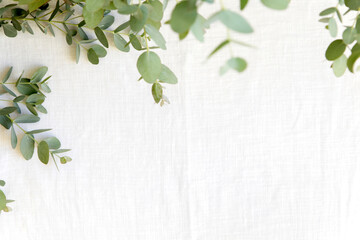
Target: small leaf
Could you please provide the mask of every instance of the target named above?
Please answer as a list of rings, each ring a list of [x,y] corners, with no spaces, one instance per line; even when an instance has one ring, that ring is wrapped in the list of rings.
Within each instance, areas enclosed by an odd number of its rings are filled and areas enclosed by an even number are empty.
[[[346,48],[346,44],[340,39],[333,41],[328,47],[325,54],[327,60],[334,60],[338,58],[344,53]]]
[[[27,160],[31,159],[33,155],[34,151],[34,145],[35,143],[33,139],[30,135],[25,134],[20,143],[20,150],[24,158]]]
[[[47,138],[43,140],[46,141],[50,149],[59,149],[61,146],[61,144],[59,140],[55,137],[49,137],[51,138]]]
[[[248,0],[240,0],[240,9],[243,10],[246,6],[248,4]]]
[[[158,83],[154,83],[152,86],[152,94],[154,99],[156,103],[159,103],[162,98],[163,92],[162,86]]]
[[[175,84],[179,81],[178,80],[176,76],[168,67],[163,64],[162,65],[162,69],[161,73],[159,77],[159,81],[163,83],[174,84]]]
[[[114,35],[114,41],[116,48],[117,48],[121,51],[125,52],[129,52],[130,50],[130,48],[125,39],[120,35],[116,33]]]
[[[2,25],[2,26],[4,30],[4,34],[8,37],[11,37],[12,38],[17,36],[17,31],[14,26],[13,26],[9,24],[6,24]]]
[[[278,10],[283,10],[287,8],[290,2],[290,0],[261,0],[262,3],[266,6],[273,9]]]
[[[336,10],[336,8],[334,7],[330,7],[332,8],[328,8],[324,10],[321,12],[320,12],[319,16],[324,16],[329,15],[335,12]]]
[[[342,55],[342,56],[335,60],[332,65],[333,70],[336,77],[338,77],[342,76],[345,72],[347,68],[347,57],[344,55]]]
[[[48,70],[49,69],[45,66],[44,66],[40,68],[35,72],[30,80],[31,83],[37,83],[41,81],[42,79],[46,74]]]
[[[11,144],[13,149],[15,149],[17,145],[17,136],[13,126],[11,128]]]
[[[96,27],[94,30],[97,37],[100,42],[104,47],[108,48],[109,46],[109,44],[105,34],[104,33],[99,27]]]
[[[17,117],[14,121],[17,123],[35,123],[41,120],[40,119],[38,116],[31,115],[25,114],[23,115],[21,115]]]
[[[94,49],[90,48],[87,53],[88,60],[93,64],[95,64],[95,65],[99,63],[99,58]]]
[[[217,20],[221,21],[224,25],[232,30],[242,33],[252,33],[253,31],[252,27],[250,25],[246,20],[246,19],[241,16],[237,13],[229,10],[221,10],[213,15],[208,19],[208,23],[210,24]]]
[[[247,65],[246,61],[244,59],[237,57],[236,57],[229,59],[227,62],[227,66],[228,66],[232,69],[236,70],[238,72],[242,72],[246,69]]]
[[[49,146],[47,142],[45,141],[41,141],[38,145],[38,157],[41,162],[45,164],[48,164],[49,160]]]
[[[332,37],[336,37],[337,33],[337,27],[336,20],[333,18],[332,17],[329,21],[328,26],[330,34]]]
[[[0,110],[0,115],[8,115],[17,110],[17,108],[15,107],[6,107],[1,109]]]
[[[208,58],[209,58],[225,46],[231,42],[228,40],[226,40],[222,42],[209,54]]]
[[[146,32],[151,38],[161,49],[166,50],[166,42],[164,38],[160,32],[154,27],[152,25],[146,24],[145,26],[145,30]]]
[[[37,130],[33,130],[26,133],[28,134],[37,134],[49,131],[53,130],[51,129],[39,129]]]
[[[13,67],[10,67],[10,68],[2,80],[3,83],[6,83],[8,80],[10,76],[13,69]]]

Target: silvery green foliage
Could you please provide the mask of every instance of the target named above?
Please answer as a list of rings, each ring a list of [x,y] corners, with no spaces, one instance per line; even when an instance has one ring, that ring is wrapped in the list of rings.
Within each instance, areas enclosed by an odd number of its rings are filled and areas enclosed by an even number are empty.
[[[14,81],[9,81],[12,72],[12,68],[9,69],[0,83],[0,99],[1,103],[0,112],[0,125],[9,130],[12,149],[16,149],[18,145],[23,158],[29,161],[33,156],[36,150],[38,158],[43,164],[48,164],[50,157],[52,158],[57,168],[56,158],[62,165],[73,160],[68,156],[62,155],[70,149],[61,149],[61,142],[55,137],[47,137],[43,138],[39,137],[42,133],[50,131],[52,129],[45,129],[25,130],[23,124],[28,125],[32,123],[36,123],[40,121],[40,114],[46,114],[47,110],[43,105],[46,99],[45,94],[51,92],[48,82],[51,77],[45,77],[47,71],[47,67],[41,67],[29,78],[24,77],[23,74]],[[0,189],[0,211],[8,211],[11,209],[6,205],[12,201],[7,199],[4,192]],[[0,186],[4,186],[5,182],[0,179]]]
[[[360,0],[340,0],[336,6],[328,8],[320,12],[320,22],[325,23],[331,37],[336,38],[329,45],[326,51],[325,56],[327,60],[331,61],[331,66],[336,76],[339,77],[343,75],[346,71],[346,69],[353,73],[359,69],[356,63],[360,56],[360,17],[359,13],[360,5]]]
[[[163,16],[168,4],[167,0],[142,0],[136,1],[124,0],[18,0],[11,4],[0,8],[0,25],[3,29],[5,35],[9,37],[16,37],[19,31],[35,34],[31,26],[35,25],[45,34],[51,33],[54,37],[57,30],[63,33],[67,44],[74,45],[76,59],[78,63],[82,51],[86,52],[88,60],[93,64],[99,64],[101,59],[105,57],[111,41],[118,50],[127,53],[132,49],[141,52],[137,63],[137,67],[140,74],[140,79],[152,85],[151,91],[155,102],[161,105],[169,101],[163,93],[163,84],[176,84],[178,80],[175,74],[161,60],[157,53],[159,49],[166,50],[166,41],[160,30],[164,22]],[[209,54],[209,58],[227,45],[231,50],[231,44],[246,46],[250,45],[237,40],[231,36],[231,32],[243,34],[249,34],[253,32],[253,28],[239,12],[225,8],[222,0],[218,1],[220,9],[206,18],[199,13],[202,4],[214,4],[215,0],[183,0],[177,2],[175,6],[171,11],[171,18],[164,24],[169,24],[172,30],[179,35],[180,40],[186,38],[190,32],[195,38],[202,42],[207,29],[215,22],[220,22],[227,30],[227,37]],[[231,54],[231,58],[220,68],[220,75],[231,69],[240,72],[244,71],[248,64],[242,57],[236,57]],[[259,0],[266,6],[273,9],[280,10],[287,8],[290,0]],[[248,0],[240,0],[238,8],[243,11],[248,4]],[[124,21],[116,24],[114,15],[122,15],[122,19],[126,17]]]

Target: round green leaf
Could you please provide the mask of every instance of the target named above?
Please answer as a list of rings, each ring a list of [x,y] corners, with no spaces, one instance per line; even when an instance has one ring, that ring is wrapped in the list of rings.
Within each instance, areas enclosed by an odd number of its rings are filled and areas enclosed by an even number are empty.
[[[346,0],[344,1],[346,6],[352,10],[356,10],[357,11],[360,7],[360,0]]]
[[[107,53],[106,49],[99,45],[94,45],[90,48],[93,49],[98,57],[101,58],[105,57],[107,54]]]
[[[334,41],[328,46],[328,47],[325,54],[326,59],[331,61],[336,59],[340,57],[345,51],[346,47],[346,44],[342,41],[344,40],[339,39]]]
[[[83,16],[87,26],[90,28],[94,28],[101,22],[103,18],[104,10],[102,9],[99,10],[94,12],[88,11],[87,7],[85,6],[83,9]]]
[[[17,30],[14,28],[15,27],[9,24],[5,24],[3,25],[2,26],[4,30],[4,34],[8,37],[16,37],[17,35]]]
[[[4,193],[0,190],[0,212],[6,208],[6,202],[7,204],[6,200],[6,197]]]
[[[139,56],[137,63],[137,67],[139,72],[145,81],[149,83],[155,83],[157,79],[158,79],[160,75],[162,70],[162,66],[161,61],[159,57],[156,53],[149,51],[151,52],[145,52]]]
[[[354,28],[349,27],[345,29],[342,36],[343,38],[344,43],[346,44],[350,44],[354,41],[356,36],[356,32]]]
[[[227,62],[227,66],[228,66],[233,69],[239,72],[243,72],[246,68],[247,67],[247,63],[243,58],[235,57],[230,59]]]
[[[148,9],[143,5],[141,5],[139,9],[133,14],[131,15],[130,20],[130,26],[131,30],[135,32],[139,32],[144,26],[148,17]]]
[[[266,6],[273,9],[279,10],[283,10],[287,8],[290,2],[290,0],[261,0],[262,3]]]
[[[181,1],[181,2],[177,4],[172,13],[170,23],[172,30],[180,34],[188,31],[192,25],[195,21],[197,16],[197,9],[195,4],[191,4],[190,5],[188,1]]]
[[[51,149],[59,149],[61,146],[61,142],[55,137],[49,137],[51,138],[47,138],[43,140],[48,144],[50,150]]]

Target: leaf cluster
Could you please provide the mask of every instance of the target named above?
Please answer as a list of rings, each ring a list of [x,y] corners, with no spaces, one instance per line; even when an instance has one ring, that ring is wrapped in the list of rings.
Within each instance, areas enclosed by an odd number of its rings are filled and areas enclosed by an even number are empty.
[[[35,34],[29,21],[34,23],[44,34],[50,33],[55,36],[54,28],[63,33],[67,44],[74,45],[76,62],[79,62],[82,50],[86,51],[87,58],[91,64],[99,64],[101,59],[106,57],[108,49],[113,45],[120,51],[126,53],[132,50],[143,52],[139,55],[137,66],[141,79],[152,85],[151,92],[156,103],[163,104],[169,100],[163,95],[164,83],[176,84],[177,80],[176,76],[161,60],[155,49],[166,50],[166,41],[160,30],[164,23],[163,19],[165,9],[168,4],[168,0],[141,0],[135,2],[128,0],[18,0],[16,4],[11,4],[0,8],[0,27],[3,27],[4,34],[9,37],[15,37],[19,31]],[[231,51],[231,44],[246,46],[251,46],[231,37],[230,32],[248,34],[253,32],[253,28],[242,15],[235,11],[226,8],[222,1],[219,1],[221,9],[212,14],[207,19],[198,12],[203,3],[214,4],[215,0],[180,0],[171,11],[171,17],[165,23],[170,25],[171,29],[178,34],[180,40],[185,39],[191,32],[195,38],[202,42],[207,29],[216,22],[220,22],[228,31],[227,37],[209,54],[209,58],[224,47],[228,45],[232,56],[220,69],[220,74],[224,74],[230,69],[240,72],[244,71],[247,66],[246,60],[240,57],[234,57]],[[281,10],[287,7],[291,0],[260,0],[264,5],[272,9]],[[239,0],[240,10],[243,11],[248,4],[249,0]],[[115,19],[115,15],[121,15],[124,21],[116,25]]]
[[[331,37],[336,38],[335,40],[330,43],[326,50],[325,55],[326,59],[331,62],[331,67],[336,77],[340,77],[348,70],[353,73],[359,70],[360,68],[356,67],[356,63],[360,56],[360,17],[359,13],[360,5],[360,1],[356,0],[340,0],[336,6],[328,8],[320,12],[320,19],[319,21],[326,24],[326,28],[329,32]],[[346,18],[353,22],[351,25],[346,24],[343,22],[348,22]],[[342,32],[340,38],[336,37]],[[354,18],[347,16],[351,16],[355,14]]]

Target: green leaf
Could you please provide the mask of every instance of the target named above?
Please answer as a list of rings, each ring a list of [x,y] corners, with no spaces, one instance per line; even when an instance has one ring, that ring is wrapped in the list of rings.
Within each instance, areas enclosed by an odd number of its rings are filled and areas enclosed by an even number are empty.
[[[17,108],[15,107],[6,107],[1,109],[0,110],[0,115],[4,115],[2,116],[8,115],[17,110]]]
[[[205,28],[209,28],[209,25],[204,17],[199,14],[198,14],[196,19],[193,25],[192,25],[190,29],[193,34],[199,41],[203,42],[204,40]]]
[[[347,64],[349,71],[353,73],[354,72],[354,68],[355,62],[359,59],[360,55],[360,51],[355,51],[357,52],[353,52],[349,57],[347,61]]]
[[[107,54],[107,53],[106,49],[99,45],[94,45],[90,48],[93,49],[98,57],[101,58],[105,57]]]
[[[162,70],[159,77],[159,81],[163,83],[174,84],[175,84],[179,81],[178,80],[176,76],[168,67],[163,64],[162,65]]]
[[[86,5],[85,5],[88,11],[93,12],[95,12],[99,10],[104,6],[105,2],[105,0],[86,0]]]
[[[2,180],[0,180],[0,186],[3,187],[6,185],[6,182]]]
[[[4,34],[8,37],[11,37],[12,38],[17,36],[17,30],[14,28],[15,27],[9,24],[6,24],[2,25],[2,26],[4,30]]]
[[[350,44],[354,41],[356,36],[356,32],[353,28],[349,27],[345,29],[342,36],[343,38],[344,43],[346,44]]]
[[[67,156],[63,156],[65,157],[61,157],[60,160],[61,164],[66,164],[67,162],[71,162],[72,160],[73,159]]]
[[[12,125],[12,123],[10,119],[6,116],[4,116],[0,115],[0,123],[4,128],[9,129],[10,129],[10,128]]]
[[[97,27],[93,30],[95,30],[95,33],[98,39],[103,46],[107,48],[109,47],[109,44],[105,34],[104,33],[99,27]]]
[[[129,52],[130,50],[130,48],[125,39],[120,35],[116,33],[114,35],[114,43],[117,48],[121,51],[125,52]]]
[[[146,24],[145,26],[145,30],[146,32],[151,38],[161,49],[166,50],[166,42],[164,38],[160,32],[154,27],[152,25]]]
[[[6,200],[6,197],[4,193],[2,193],[4,192],[0,190],[0,212],[6,208],[6,202],[7,204]]]
[[[40,94],[33,94],[29,96],[28,97],[26,100],[27,103],[32,103],[30,104],[38,105],[42,104],[45,100],[45,96]]]
[[[333,18],[332,17],[329,21],[328,26],[330,34],[332,37],[336,37],[337,33],[337,24],[335,19]]]
[[[145,52],[139,56],[137,63],[137,67],[140,74],[146,82],[151,83],[155,83],[158,78],[160,75],[162,70],[162,66],[161,61],[159,57],[156,53],[149,51],[151,52]]]
[[[2,85],[2,87],[6,92],[15,97],[16,97],[16,94],[7,87],[4,85]]]
[[[115,20],[114,16],[108,15],[106,15],[102,20],[98,26],[100,26],[98,27],[102,29],[106,29],[108,28],[113,24]]]
[[[94,49],[92,48],[90,48],[87,53],[88,60],[93,64],[95,64],[95,65],[99,63],[99,58]]]
[[[44,164],[48,164],[49,160],[49,146],[47,142],[45,141],[41,141],[38,145],[38,157],[40,161]]]
[[[122,14],[130,14],[135,13],[138,9],[138,5],[128,5],[126,1],[122,0],[113,0],[114,6],[117,8],[119,13]]]
[[[148,9],[143,5],[141,5],[137,11],[133,14],[131,15],[130,20],[130,26],[131,30],[135,32],[139,32],[145,25],[146,21],[148,17]]]
[[[11,144],[13,149],[15,149],[17,145],[17,136],[13,126],[11,128]]]
[[[152,86],[152,94],[154,99],[156,103],[159,103],[162,98],[163,92],[162,86],[158,83],[154,83]]]
[[[330,7],[332,8],[328,8],[326,9],[321,12],[320,12],[319,16],[324,16],[329,15],[335,12],[336,12],[336,8],[334,7]]]
[[[8,80],[10,76],[13,69],[13,67],[10,67],[10,68],[2,80],[3,83],[6,83]]]
[[[49,131],[53,130],[51,129],[39,129],[37,130],[33,130],[26,133],[28,134],[37,134]]]
[[[59,149],[61,146],[61,142],[55,137],[52,137],[44,139],[45,143],[46,141],[50,149]]]
[[[240,9],[243,10],[246,6],[248,4],[248,0],[240,0]]]
[[[287,8],[290,2],[290,0],[261,0],[262,3],[266,6],[273,9],[278,10],[283,10]]]
[[[42,79],[46,74],[48,70],[49,69],[45,66],[41,67],[35,72],[30,80],[31,83],[37,83],[41,81]]]
[[[247,65],[246,61],[243,58],[236,57],[229,59],[227,62],[227,66],[228,66],[232,69],[237,71],[238,72],[242,72],[246,69]]]
[[[31,159],[33,155],[34,151],[34,145],[35,143],[33,139],[30,135],[25,134],[20,143],[20,150],[24,158],[27,160]]]
[[[347,66],[347,57],[344,55],[342,55],[342,56],[335,60],[332,65],[333,70],[336,77],[340,77],[341,76],[345,73]]]
[[[101,22],[103,18],[104,10],[102,9],[99,10],[94,12],[88,11],[87,7],[85,6],[83,9],[83,16],[87,26],[90,28],[95,28]]]
[[[22,78],[18,81],[17,86],[17,88],[20,93],[24,95],[30,95],[34,93],[37,93],[36,86],[37,85],[29,84],[31,80],[26,78]]]
[[[181,34],[188,31],[195,21],[197,16],[197,9],[195,4],[190,4],[189,1],[181,1],[181,2],[177,4],[172,13],[170,23],[172,30],[180,34]]]
[[[26,96],[25,95],[21,95],[13,99],[13,102],[19,102],[23,100],[23,98],[24,100]]]
[[[358,11],[360,7],[360,0],[346,0],[344,1],[346,6],[352,10]]]
[[[81,51],[80,46],[81,45],[77,43],[76,46],[76,63],[80,63],[79,62],[81,52],[80,49]],[[42,86],[43,88],[43,85]]]
[[[334,60],[338,58],[344,53],[346,48],[346,44],[340,39],[333,41],[328,47],[325,54],[326,59],[332,61],[330,60]]]
[[[218,20],[222,22],[225,26],[232,30],[242,33],[252,33],[253,31],[252,27],[250,25],[243,17],[236,13],[229,10],[221,10],[213,15],[208,19],[208,23],[210,24]]]
[[[14,121],[17,123],[35,123],[41,120],[40,119],[38,116],[36,116],[28,114],[23,114],[25,115],[21,115],[17,117]]]
[[[71,151],[71,149],[60,149],[52,151],[53,154],[63,153]]]
[[[209,54],[208,58],[209,58],[225,46],[231,42],[228,40],[226,40],[222,42]]]

